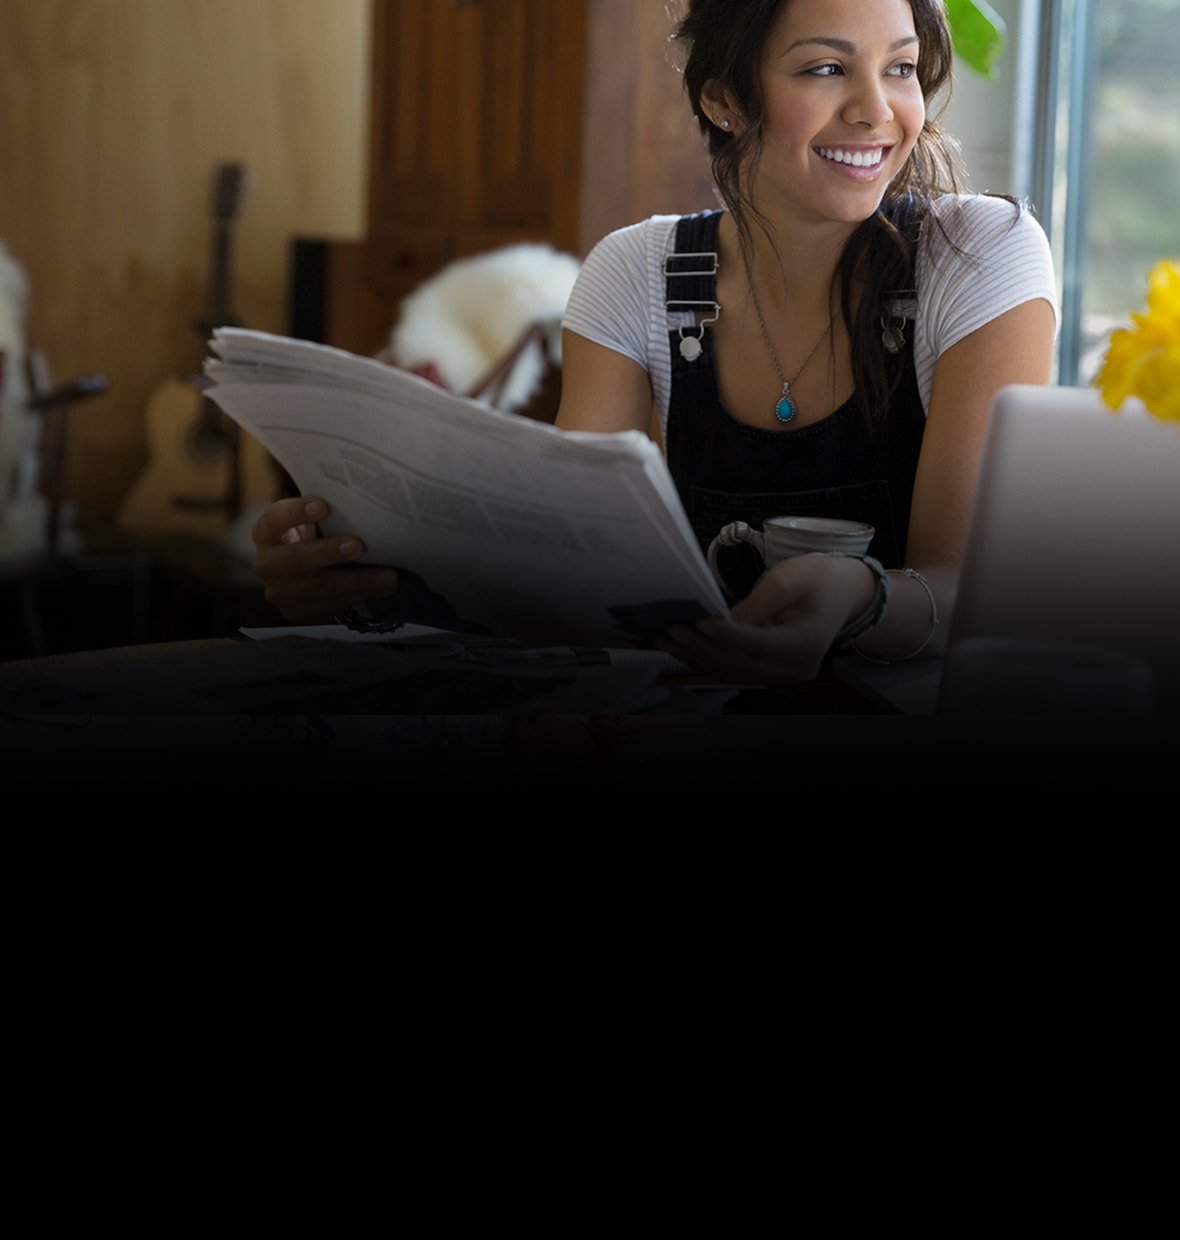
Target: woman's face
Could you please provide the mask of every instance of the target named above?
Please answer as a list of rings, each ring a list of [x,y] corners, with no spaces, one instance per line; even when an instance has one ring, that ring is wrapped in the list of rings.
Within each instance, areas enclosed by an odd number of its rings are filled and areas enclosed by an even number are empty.
[[[925,119],[925,103],[917,76],[918,42],[909,0],[787,0],[764,49],[761,70],[764,105],[761,152],[753,184],[756,206],[771,217],[794,221],[858,223],[876,212],[887,186],[905,165]]]

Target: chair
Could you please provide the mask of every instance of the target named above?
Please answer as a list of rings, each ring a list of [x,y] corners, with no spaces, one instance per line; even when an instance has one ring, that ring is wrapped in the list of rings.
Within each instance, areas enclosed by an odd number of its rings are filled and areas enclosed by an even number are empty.
[[[65,466],[71,405],[107,391],[105,375],[84,375],[54,388],[43,353],[35,350],[25,355],[23,381],[9,384],[9,401],[0,401],[0,419],[4,420],[0,442],[6,446],[0,483],[0,529],[5,533],[0,545],[0,584],[16,590],[26,643],[34,658],[50,652],[42,619],[41,596],[47,584],[63,581],[71,567],[76,567],[80,547],[65,522]],[[0,392],[5,391],[4,380],[11,358],[0,352]],[[141,605],[146,609],[146,581]]]
[[[400,319],[380,357],[449,389],[506,410],[549,421],[556,415],[557,369],[560,365],[560,320],[580,267],[577,259],[540,244],[519,244],[455,261],[422,285],[402,303]]]

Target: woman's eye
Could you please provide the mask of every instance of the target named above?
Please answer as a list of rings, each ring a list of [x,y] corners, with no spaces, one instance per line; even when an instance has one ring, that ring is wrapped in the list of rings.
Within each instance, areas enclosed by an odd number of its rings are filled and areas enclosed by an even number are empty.
[[[905,78],[913,77],[916,72],[916,65],[912,62],[903,62],[892,67],[891,72],[894,76]]]
[[[824,77],[828,77],[835,76],[842,73],[842,67],[834,62],[813,67],[807,71],[809,75]]]

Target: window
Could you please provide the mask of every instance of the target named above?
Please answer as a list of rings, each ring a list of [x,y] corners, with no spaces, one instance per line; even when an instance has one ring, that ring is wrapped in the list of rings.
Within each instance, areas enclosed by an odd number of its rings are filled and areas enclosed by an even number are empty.
[[[1128,312],[1144,302],[1147,270],[1159,259],[1180,254],[1180,0],[1024,0],[1021,33],[1031,29],[1038,41],[1036,56],[1022,55],[1021,93],[1035,95],[1036,137],[1029,149],[1028,188],[1051,239],[1063,299],[1058,379],[1063,384],[1088,384],[1096,373],[1112,329],[1126,324]]]

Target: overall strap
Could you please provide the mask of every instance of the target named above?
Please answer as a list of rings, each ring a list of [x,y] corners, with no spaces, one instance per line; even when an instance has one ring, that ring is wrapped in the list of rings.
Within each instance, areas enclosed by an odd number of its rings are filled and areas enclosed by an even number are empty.
[[[681,355],[690,362],[700,355],[704,327],[719,317],[721,308],[716,299],[716,273],[718,265],[717,240],[721,211],[711,211],[681,218],[676,227],[673,252],[664,261],[666,308],[667,314],[699,313],[703,316],[698,327],[681,326],[670,329],[679,335]]]

